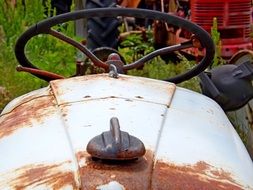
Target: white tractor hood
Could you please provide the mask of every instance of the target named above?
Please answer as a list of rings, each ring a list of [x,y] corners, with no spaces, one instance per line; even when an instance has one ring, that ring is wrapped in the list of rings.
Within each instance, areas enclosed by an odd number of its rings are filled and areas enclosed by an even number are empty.
[[[99,189],[103,190],[118,189],[163,189],[253,189],[253,164],[243,144],[222,109],[212,100],[200,94],[178,87],[171,83],[150,79],[120,75],[117,79],[109,77],[107,73],[98,75],[84,76],[61,80],[51,81],[49,86],[32,92],[14,100],[4,109],[0,117],[0,189]],[[118,117],[120,129],[140,139],[145,146],[146,152],[144,156],[136,160],[132,161],[109,163],[99,160],[93,160],[86,150],[87,143],[94,137],[110,129],[110,121],[111,117]]]

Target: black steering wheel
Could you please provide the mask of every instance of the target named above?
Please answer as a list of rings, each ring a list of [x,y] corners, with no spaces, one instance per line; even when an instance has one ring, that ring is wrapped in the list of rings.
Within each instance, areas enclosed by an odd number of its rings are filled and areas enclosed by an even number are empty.
[[[24,67],[30,68],[34,70],[41,71],[41,70],[32,64],[27,58],[25,54],[25,47],[28,41],[33,37],[40,34],[48,34],[72,45],[81,51],[93,62],[95,66],[101,67],[108,70],[109,65],[99,59],[82,44],[59,32],[50,28],[59,24],[84,18],[99,17],[114,17],[121,16],[141,18],[145,18],[162,21],[184,29],[190,32],[194,35],[195,38],[183,43],[170,46],[154,51],[138,60],[132,63],[124,65],[122,69],[125,71],[139,67],[145,64],[149,60],[159,55],[194,47],[199,43],[205,50],[205,55],[198,64],[190,70],[165,80],[175,83],[179,83],[189,79],[197,75],[206,69],[212,61],[214,54],[214,45],[212,40],[207,32],[196,24],[182,18],[169,14],[151,10],[120,8],[101,8],[97,9],[93,9],[77,11],[64,14],[49,18],[38,23],[29,28],[26,32],[24,32],[18,40],[15,47],[15,54],[18,61]],[[40,72],[35,72],[31,74],[47,81],[59,78],[61,76],[48,73]]]

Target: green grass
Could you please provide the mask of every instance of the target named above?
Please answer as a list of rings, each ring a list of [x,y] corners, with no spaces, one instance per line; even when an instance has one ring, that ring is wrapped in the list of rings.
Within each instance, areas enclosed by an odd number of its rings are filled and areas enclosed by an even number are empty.
[[[16,97],[38,88],[46,86],[47,82],[39,79],[30,74],[15,71],[18,64],[14,54],[14,47],[18,37],[32,25],[45,18],[44,11],[41,1],[26,0],[26,7],[24,8],[19,0],[16,8],[12,7],[4,0],[0,0],[0,72],[0,110],[11,100]],[[47,35],[39,35],[34,38],[27,44],[26,53],[30,61],[35,65],[40,68],[66,76],[70,76],[74,74],[75,70],[75,62],[76,50],[69,45]],[[190,68],[195,63],[184,60],[179,64],[166,64],[160,58],[156,58],[151,61],[141,70],[134,70],[129,72],[129,74],[159,79],[167,78]],[[147,42],[142,41],[139,36],[130,36],[124,43],[129,43],[134,42],[134,48],[122,48],[120,51],[126,59],[128,63],[133,61],[133,57],[138,58],[143,55],[136,54],[136,52],[148,53],[154,50],[152,46],[153,41],[150,35]],[[69,22],[67,28],[67,29],[56,25],[56,29],[62,31],[69,36],[76,38],[74,35],[74,26],[73,22]],[[194,90],[199,91],[197,79],[193,79],[180,85]]]
[[[2,109],[7,102],[16,97],[26,93],[32,90],[40,88],[47,85],[47,83],[29,74],[17,72],[15,68],[18,64],[14,54],[14,47],[17,39],[22,33],[35,23],[44,19],[44,12],[42,4],[38,1],[26,0],[26,9],[21,5],[19,0],[16,7],[14,8],[7,4],[8,1],[0,0],[0,47],[1,51],[0,56],[0,88],[0,109]],[[44,35],[40,35],[30,41],[26,49],[26,53],[29,59],[37,66],[46,70],[55,72],[69,77],[74,72],[75,68],[74,62],[75,60],[75,49],[54,38]],[[74,32],[73,22],[69,24],[65,33],[73,36]]]

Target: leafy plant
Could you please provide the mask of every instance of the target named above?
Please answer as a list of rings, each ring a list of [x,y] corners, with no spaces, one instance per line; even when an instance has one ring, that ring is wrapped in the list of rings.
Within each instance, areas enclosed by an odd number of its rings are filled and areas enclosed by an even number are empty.
[[[215,53],[213,61],[213,65],[211,65],[215,67],[217,66],[225,63],[225,59],[224,61],[221,57],[221,49],[222,45],[220,37],[220,34],[218,30],[218,24],[217,19],[215,16],[213,19],[213,26],[211,28],[211,36],[213,40],[215,47]]]
[[[153,35],[151,30],[146,30],[148,31],[138,34],[131,34],[127,36],[127,38],[122,41],[120,45],[120,50],[125,57],[126,55],[126,60],[130,62],[132,62],[149,53],[153,51],[154,51],[153,44]]]
[[[4,93],[0,91],[0,109],[2,109],[7,102],[14,98],[30,91],[36,89],[46,86],[47,83],[27,73],[18,73],[15,68],[18,64],[14,54],[14,46],[19,36],[32,25],[45,18],[44,12],[44,8],[41,1],[26,0],[26,6],[22,5],[21,1],[17,1],[16,6],[12,6],[8,1],[0,0],[0,47],[1,51],[0,58],[0,87],[4,89]],[[27,44],[26,53],[29,59],[38,67],[46,70],[51,71],[67,76],[74,74],[75,68],[75,49],[63,43],[58,40],[47,35],[39,35],[33,39]],[[67,27],[58,26],[54,29],[63,31],[66,35],[74,37],[74,27],[73,23],[68,23]]]

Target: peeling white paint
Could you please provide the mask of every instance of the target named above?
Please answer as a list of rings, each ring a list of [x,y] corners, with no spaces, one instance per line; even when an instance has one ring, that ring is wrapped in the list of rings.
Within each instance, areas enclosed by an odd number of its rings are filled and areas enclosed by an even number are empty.
[[[124,186],[119,183],[116,181],[112,181],[107,184],[101,185],[96,188],[98,190],[125,190]]]

